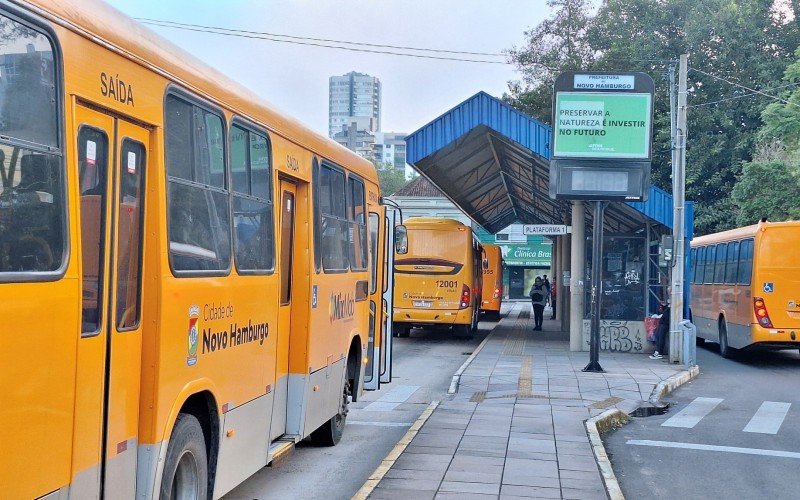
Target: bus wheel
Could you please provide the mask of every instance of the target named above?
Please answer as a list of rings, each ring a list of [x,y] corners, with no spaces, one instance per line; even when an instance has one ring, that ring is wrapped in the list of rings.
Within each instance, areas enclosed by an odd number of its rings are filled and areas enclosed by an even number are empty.
[[[470,334],[474,334],[477,333],[478,329],[479,317],[479,311],[477,307],[475,307],[472,322],[470,326]]]
[[[345,379],[344,384],[342,402],[338,413],[317,429],[311,433],[311,439],[313,443],[319,446],[335,446],[340,441],[343,434],[346,422],[346,418],[349,411],[349,406],[352,396],[349,379]]]
[[[473,337],[474,331],[471,324],[464,324],[458,325],[453,326],[453,330],[455,337],[463,339],[472,339]]]
[[[396,329],[397,333],[397,336],[401,338],[406,338],[410,336],[410,332],[411,328],[409,327],[401,326]]]
[[[202,428],[196,417],[189,414],[181,413],[178,417],[169,443],[165,461],[161,490],[161,498],[169,500],[207,499],[208,473],[206,446]]]
[[[722,321],[719,326],[719,344],[720,354],[723,358],[730,359],[734,353],[734,349],[728,345],[727,330],[726,323]]]

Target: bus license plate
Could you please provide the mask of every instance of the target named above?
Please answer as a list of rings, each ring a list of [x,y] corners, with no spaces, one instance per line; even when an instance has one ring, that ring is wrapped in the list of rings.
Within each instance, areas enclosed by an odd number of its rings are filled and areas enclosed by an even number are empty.
[[[433,307],[432,306],[432,301],[419,300],[417,301],[413,301],[413,303],[414,307],[427,308]]]

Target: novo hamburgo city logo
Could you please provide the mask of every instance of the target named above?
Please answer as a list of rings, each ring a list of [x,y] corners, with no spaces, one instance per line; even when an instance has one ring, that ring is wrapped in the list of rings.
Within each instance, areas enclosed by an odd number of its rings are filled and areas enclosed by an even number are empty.
[[[197,360],[198,338],[199,338],[197,325],[200,310],[198,305],[192,305],[189,309],[189,323],[187,339],[187,365],[192,366],[196,364]]]
[[[336,292],[331,292],[329,308],[330,323],[339,320],[351,319],[354,315],[354,296],[348,293]]]

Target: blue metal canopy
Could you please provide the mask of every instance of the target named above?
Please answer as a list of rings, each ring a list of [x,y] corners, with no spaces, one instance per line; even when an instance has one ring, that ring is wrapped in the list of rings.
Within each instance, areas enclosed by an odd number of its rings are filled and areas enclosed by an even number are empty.
[[[483,92],[479,92],[406,137],[407,162],[428,179],[471,218],[489,232],[495,233],[514,222],[564,224],[570,205],[566,202],[549,199],[550,127],[516,110],[502,101]],[[668,228],[672,227],[672,196],[652,185],[646,202],[619,203],[610,205],[605,218],[606,227],[613,232],[627,232],[637,230],[648,219]],[[690,201],[686,206],[686,237],[691,238],[693,234],[693,205]]]

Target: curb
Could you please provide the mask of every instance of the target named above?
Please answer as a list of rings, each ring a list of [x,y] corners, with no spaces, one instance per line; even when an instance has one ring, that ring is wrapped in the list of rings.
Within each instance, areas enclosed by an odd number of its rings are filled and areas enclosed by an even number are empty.
[[[463,373],[466,369],[480,352],[494,332],[494,328],[483,340],[455,373],[452,378],[450,385],[447,392],[448,395],[456,394],[460,383],[460,379]]]
[[[585,421],[585,425],[595,458],[601,473],[608,497],[612,500],[625,500],[623,494],[602,441],[601,434],[615,429],[628,422],[630,418],[628,414],[621,410],[613,408]],[[700,373],[699,366],[695,365],[687,370],[682,371],[662,381],[653,389],[648,402],[654,405],[659,403],[661,399],[679,387],[697,377]]]
[[[439,401],[432,401],[400,440],[384,459],[358,491],[353,495],[352,500],[363,500],[367,499],[385,475],[401,455],[406,448],[411,442],[439,404]]]

